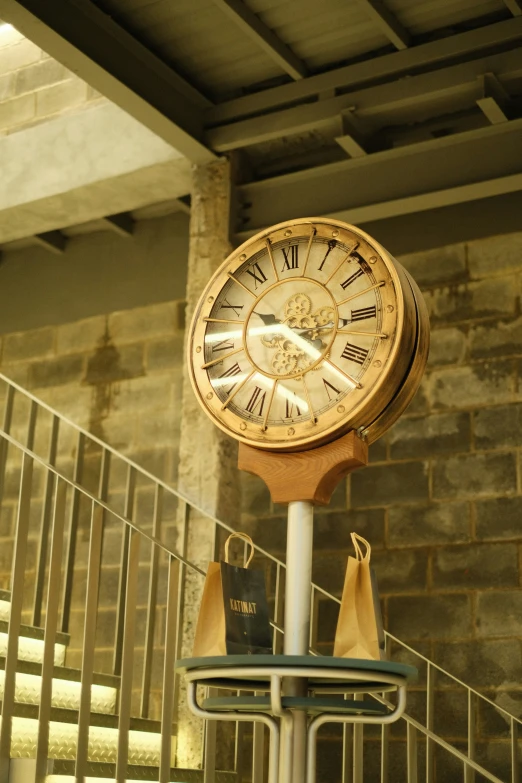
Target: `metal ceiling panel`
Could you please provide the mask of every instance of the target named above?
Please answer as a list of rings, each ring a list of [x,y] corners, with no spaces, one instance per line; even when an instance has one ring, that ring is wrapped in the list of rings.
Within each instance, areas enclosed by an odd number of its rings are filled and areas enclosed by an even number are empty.
[[[289,72],[245,30],[245,25],[223,10],[225,5],[214,0],[95,0],[98,6],[110,14],[121,25],[216,103],[267,87],[290,82]],[[356,61],[369,55],[395,51],[393,40],[376,18],[374,0],[286,0],[242,0],[242,7],[294,54],[309,74],[325,71],[343,63]],[[425,36],[429,33],[493,14],[506,19],[511,15],[501,0],[383,0],[384,10],[405,32],[405,36]]]
[[[508,19],[509,15],[501,0],[432,0],[428,2],[412,2],[412,0],[387,0],[388,7],[400,18],[402,22],[414,36],[424,34],[445,27],[450,27],[470,20],[502,14]]]
[[[284,80],[288,79],[282,68],[277,66],[261,48],[254,45],[249,37],[211,0],[193,0],[192,4],[166,2],[162,0],[131,8],[119,0],[104,0],[103,6],[110,10],[118,22],[186,76],[211,98],[218,100],[236,93],[246,85],[257,84],[280,77]]]

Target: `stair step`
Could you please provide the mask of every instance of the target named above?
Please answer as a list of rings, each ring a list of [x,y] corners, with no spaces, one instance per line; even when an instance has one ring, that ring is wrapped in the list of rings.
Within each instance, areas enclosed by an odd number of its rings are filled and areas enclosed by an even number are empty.
[[[44,639],[44,629],[26,625],[21,625],[18,643],[18,658],[25,661],[30,661],[41,663],[43,659]],[[54,661],[55,665],[63,665],[65,661],[66,648],[69,642],[69,635],[62,633],[57,633],[55,643],[55,652]],[[0,619],[0,656],[5,657],[7,652],[7,645],[9,625],[9,620]]]
[[[52,759],[72,760],[76,758],[78,723],[76,711],[53,709],[49,726],[49,747],[48,756]],[[129,764],[158,767],[160,756],[161,738],[156,721],[131,720],[131,729],[129,733]],[[15,714],[12,719],[11,759],[35,759],[38,733],[38,707],[31,705],[16,705]],[[89,760],[95,762],[116,763],[118,739],[117,716],[103,716],[92,713],[89,730]],[[146,730],[142,724],[149,724],[152,730]],[[71,720],[72,716],[66,713],[76,714],[76,721]],[[175,749],[175,739],[172,744]],[[26,716],[32,713],[31,717]]]
[[[75,709],[56,707],[52,707],[50,717],[51,721],[61,724],[77,727],[79,718],[79,712]],[[133,731],[149,734],[159,735],[161,729],[161,725],[159,721],[136,717],[130,717],[130,727]],[[119,716],[115,714],[99,713],[92,712],[90,716],[90,726],[101,728],[118,729]],[[15,703],[13,714],[16,717],[31,720],[38,720],[39,712],[39,704]]]
[[[11,595],[8,591],[0,590],[0,620],[7,621],[9,620],[10,612],[10,603]]]
[[[115,764],[91,762],[87,766],[85,783],[99,783],[100,779],[115,780]],[[67,761],[57,760],[53,762],[52,774],[48,775],[46,779],[47,783],[68,783],[74,779],[74,761]],[[149,766],[129,765],[127,771],[127,783],[132,783],[136,781],[157,781],[159,777],[159,771],[158,767]],[[190,770],[175,768],[171,768],[170,783],[204,783],[204,772],[200,770]],[[236,772],[216,771],[215,783],[237,783],[237,777]]]
[[[55,665],[53,669],[53,677],[58,679],[76,682],[80,682],[82,673],[80,669]],[[115,688],[119,688],[120,682],[120,677],[116,675],[94,672],[92,676],[93,683]],[[18,660],[16,668],[18,672],[36,675],[41,675],[42,668],[42,664],[37,662]],[[5,657],[0,656],[0,670],[5,669]]]
[[[74,710],[79,709],[81,690],[81,671],[55,667],[53,673],[52,696],[52,707]],[[40,703],[41,683],[41,665],[24,661],[18,661],[16,676],[15,702],[36,705]],[[91,688],[91,712],[113,714],[116,709],[118,693],[118,677],[101,676],[101,680],[112,681],[110,685],[99,682],[100,678],[95,675],[93,684]],[[5,676],[5,658],[0,658],[0,701],[3,697]],[[69,676],[61,676],[62,671]]]

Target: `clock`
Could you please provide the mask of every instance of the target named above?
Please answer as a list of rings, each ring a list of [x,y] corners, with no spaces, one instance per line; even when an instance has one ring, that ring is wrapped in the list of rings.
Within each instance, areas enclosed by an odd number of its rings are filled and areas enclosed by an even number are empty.
[[[250,238],[224,261],[207,285],[194,312],[189,335],[188,356],[191,380],[200,404],[215,423],[232,437],[257,448],[278,451],[300,451],[323,445],[354,429],[371,443],[383,434],[404,411],[419,385],[427,359],[429,343],[429,323],[424,299],[409,274],[371,237],[359,229],[334,219],[313,218],[283,222]]]

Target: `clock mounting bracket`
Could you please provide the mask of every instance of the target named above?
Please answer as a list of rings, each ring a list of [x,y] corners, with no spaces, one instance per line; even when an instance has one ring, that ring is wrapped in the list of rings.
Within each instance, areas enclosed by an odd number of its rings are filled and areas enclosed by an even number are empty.
[[[296,501],[303,501],[318,505],[328,505],[332,495],[339,482],[351,472],[367,465],[368,461],[368,444],[352,431],[347,434],[325,445],[302,452],[271,452],[255,448],[243,443],[239,443],[238,464],[239,469],[258,476],[265,482],[271,494],[272,502],[286,504]]]

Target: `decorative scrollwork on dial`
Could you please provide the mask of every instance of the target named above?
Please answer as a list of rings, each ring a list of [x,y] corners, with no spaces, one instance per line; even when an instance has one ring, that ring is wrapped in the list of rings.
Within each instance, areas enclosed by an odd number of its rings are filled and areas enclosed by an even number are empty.
[[[335,314],[333,307],[322,307],[312,314],[312,302],[309,296],[303,293],[296,293],[286,301],[283,309],[285,317],[278,323],[293,331],[301,346],[288,339],[288,335],[274,333],[262,336],[261,340],[265,346],[277,351],[271,363],[274,373],[278,375],[286,375],[296,372],[306,371],[317,359],[316,352],[324,349],[324,344],[320,336],[332,329],[334,325]],[[310,345],[313,350],[306,350],[306,345]]]

